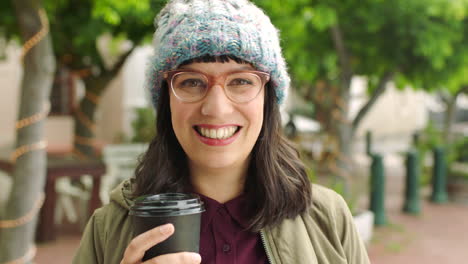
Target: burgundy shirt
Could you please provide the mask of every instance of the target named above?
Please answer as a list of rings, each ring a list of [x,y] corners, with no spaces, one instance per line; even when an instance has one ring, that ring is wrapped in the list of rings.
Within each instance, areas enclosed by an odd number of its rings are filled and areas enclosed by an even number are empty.
[[[203,264],[264,264],[268,263],[265,250],[259,233],[256,233],[246,230],[249,223],[249,216],[245,210],[247,201],[245,195],[240,196],[222,204],[208,197],[199,194],[205,205],[206,211],[202,214],[201,223],[200,252]]]

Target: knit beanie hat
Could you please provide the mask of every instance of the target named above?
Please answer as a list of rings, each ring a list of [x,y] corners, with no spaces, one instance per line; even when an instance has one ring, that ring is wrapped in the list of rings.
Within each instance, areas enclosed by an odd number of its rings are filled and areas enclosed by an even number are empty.
[[[165,70],[174,70],[185,61],[207,55],[215,56],[226,55],[231,55],[252,64],[256,69],[270,74],[270,86],[275,89],[277,102],[281,105],[289,88],[290,80],[279,43],[278,31],[272,24],[268,16],[261,10],[248,0],[172,0],[161,10],[155,21],[156,31],[154,35],[154,54],[150,59],[146,86],[151,92],[153,104],[156,108]]]

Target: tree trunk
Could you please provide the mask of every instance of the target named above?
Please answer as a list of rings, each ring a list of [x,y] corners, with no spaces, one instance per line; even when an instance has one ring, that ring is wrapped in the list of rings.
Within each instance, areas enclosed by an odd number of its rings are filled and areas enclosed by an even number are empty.
[[[395,73],[392,71],[388,71],[384,73],[380,79],[376,89],[375,90],[371,95],[367,102],[361,107],[353,121],[352,126],[352,137],[354,137],[354,135],[361,122],[366,115],[372,107],[377,101],[378,99],[386,90],[388,83],[394,79]]]
[[[339,152],[338,161],[338,167],[342,169],[344,173],[349,175],[350,172],[352,144],[353,143],[352,136],[352,127],[348,117],[350,100],[350,82],[346,82],[348,83],[343,84],[340,90],[340,94],[339,98],[342,102],[339,108],[335,110],[336,115],[340,115],[335,119],[339,119],[336,123],[336,134],[338,142],[338,148]]]
[[[80,158],[87,159],[93,159],[97,158],[98,154],[95,148],[95,135],[96,131],[95,118],[95,114],[97,107],[97,100],[93,96],[99,97],[112,79],[110,78],[102,78],[94,78],[85,80],[85,85],[88,96],[85,96],[81,101],[78,107],[75,111],[74,119],[75,123],[75,132],[74,151]],[[92,96],[89,95],[91,91]]]
[[[447,109],[445,113],[444,124],[443,134],[444,140],[446,144],[450,144],[452,140],[452,130],[453,124],[455,120],[456,107],[456,103],[457,99],[460,94],[468,92],[468,86],[461,86],[458,91],[456,91],[454,95],[446,101],[446,105]]]
[[[115,64],[111,70],[105,71],[101,76],[89,76],[84,79],[85,86],[88,96],[85,96],[81,101],[75,113],[75,131],[74,153],[83,159],[94,159],[98,157],[98,154],[95,147],[95,113],[99,102],[99,98],[111,81],[118,75],[126,60],[136,47],[134,46],[120,57],[119,61]]]
[[[336,165],[336,169],[340,177],[348,178],[352,173],[352,161],[351,157],[352,143],[352,134],[351,123],[348,116],[350,96],[351,82],[353,75],[350,60],[350,54],[345,44],[344,36],[338,24],[331,28],[331,34],[335,48],[339,58],[340,68],[340,72],[338,92],[334,101],[334,109],[332,109],[332,116],[335,121],[333,124],[334,129],[332,131],[337,142]],[[345,182],[345,191],[348,189]]]
[[[325,144],[325,151],[327,156],[323,159],[320,165],[325,173],[333,175],[337,180],[341,180],[343,190],[345,195],[349,194],[350,188],[350,178],[353,174],[354,165],[352,157],[353,141],[355,132],[361,121],[384,91],[388,82],[393,78],[394,72],[388,72],[383,75],[377,88],[368,101],[360,110],[354,120],[350,120],[349,113],[351,82],[353,76],[353,72],[350,62],[350,54],[346,47],[344,37],[338,24],[330,28],[330,33],[339,59],[340,69],[340,77],[338,81],[338,86],[334,85],[332,81],[328,80],[317,82],[314,92],[313,100],[316,107],[317,120],[321,123],[322,127],[329,138]]]
[[[349,109],[349,88],[345,89],[332,84],[330,81],[319,81],[314,89],[313,102],[315,109],[315,118],[319,121],[326,136],[323,153],[321,160],[318,165],[320,172],[326,175],[331,175],[345,179],[351,174],[349,161],[350,161],[352,145],[351,134],[351,127],[347,117]]]
[[[48,34],[24,56],[24,69],[21,87],[21,94],[19,114],[19,120],[44,110],[44,105],[48,100],[54,75],[55,63],[50,36]],[[13,186],[1,220],[12,220],[23,216],[30,212],[43,191],[46,178],[46,151],[43,149],[30,152],[18,158],[13,171]],[[16,260],[24,256],[33,247],[37,217],[34,217],[32,221],[20,226],[12,228],[0,229],[0,263]],[[41,6],[40,1],[28,0],[13,0],[20,31],[23,39],[27,40],[41,30],[41,24],[38,11]],[[39,121],[33,125],[24,127],[17,132],[16,147],[38,142],[44,139],[44,121]]]

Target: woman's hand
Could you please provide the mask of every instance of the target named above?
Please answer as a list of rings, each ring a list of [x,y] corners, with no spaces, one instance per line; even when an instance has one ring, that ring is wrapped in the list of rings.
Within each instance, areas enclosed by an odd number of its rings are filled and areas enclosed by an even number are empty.
[[[164,263],[175,264],[197,264],[201,263],[201,257],[198,253],[185,252],[161,255],[144,262],[144,263],[141,262],[145,252],[153,246],[165,240],[174,233],[174,226],[170,223],[165,225],[159,226],[139,235],[133,239],[127,247],[124,254],[121,264],[166,264]]]

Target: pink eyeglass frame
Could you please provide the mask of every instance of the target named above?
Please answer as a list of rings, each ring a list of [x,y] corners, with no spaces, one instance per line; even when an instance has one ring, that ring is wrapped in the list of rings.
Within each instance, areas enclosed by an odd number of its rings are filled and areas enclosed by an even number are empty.
[[[217,76],[209,75],[200,71],[192,70],[173,70],[164,72],[163,76],[169,85],[174,95],[180,100],[184,102],[188,102],[193,103],[203,100],[208,93],[208,88],[205,93],[201,98],[194,101],[190,101],[184,100],[178,96],[174,90],[172,83],[174,77],[179,74],[187,72],[196,73],[203,75],[208,81],[208,87],[210,88],[215,85],[217,80],[220,79],[223,81],[221,85],[227,97],[232,101],[236,103],[247,103],[255,99],[260,93],[264,87],[266,83],[270,80],[270,74],[265,72],[259,71],[250,70],[227,72]],[[237,73],[249,73],[257,75],[260,79],[262,83],[261,89],[258,92],[253,98],[247,101],[243,102],[238,102],[229,97],[229,93],[225,89],[224,83],[226,80],[227,76],[233,74]]]

